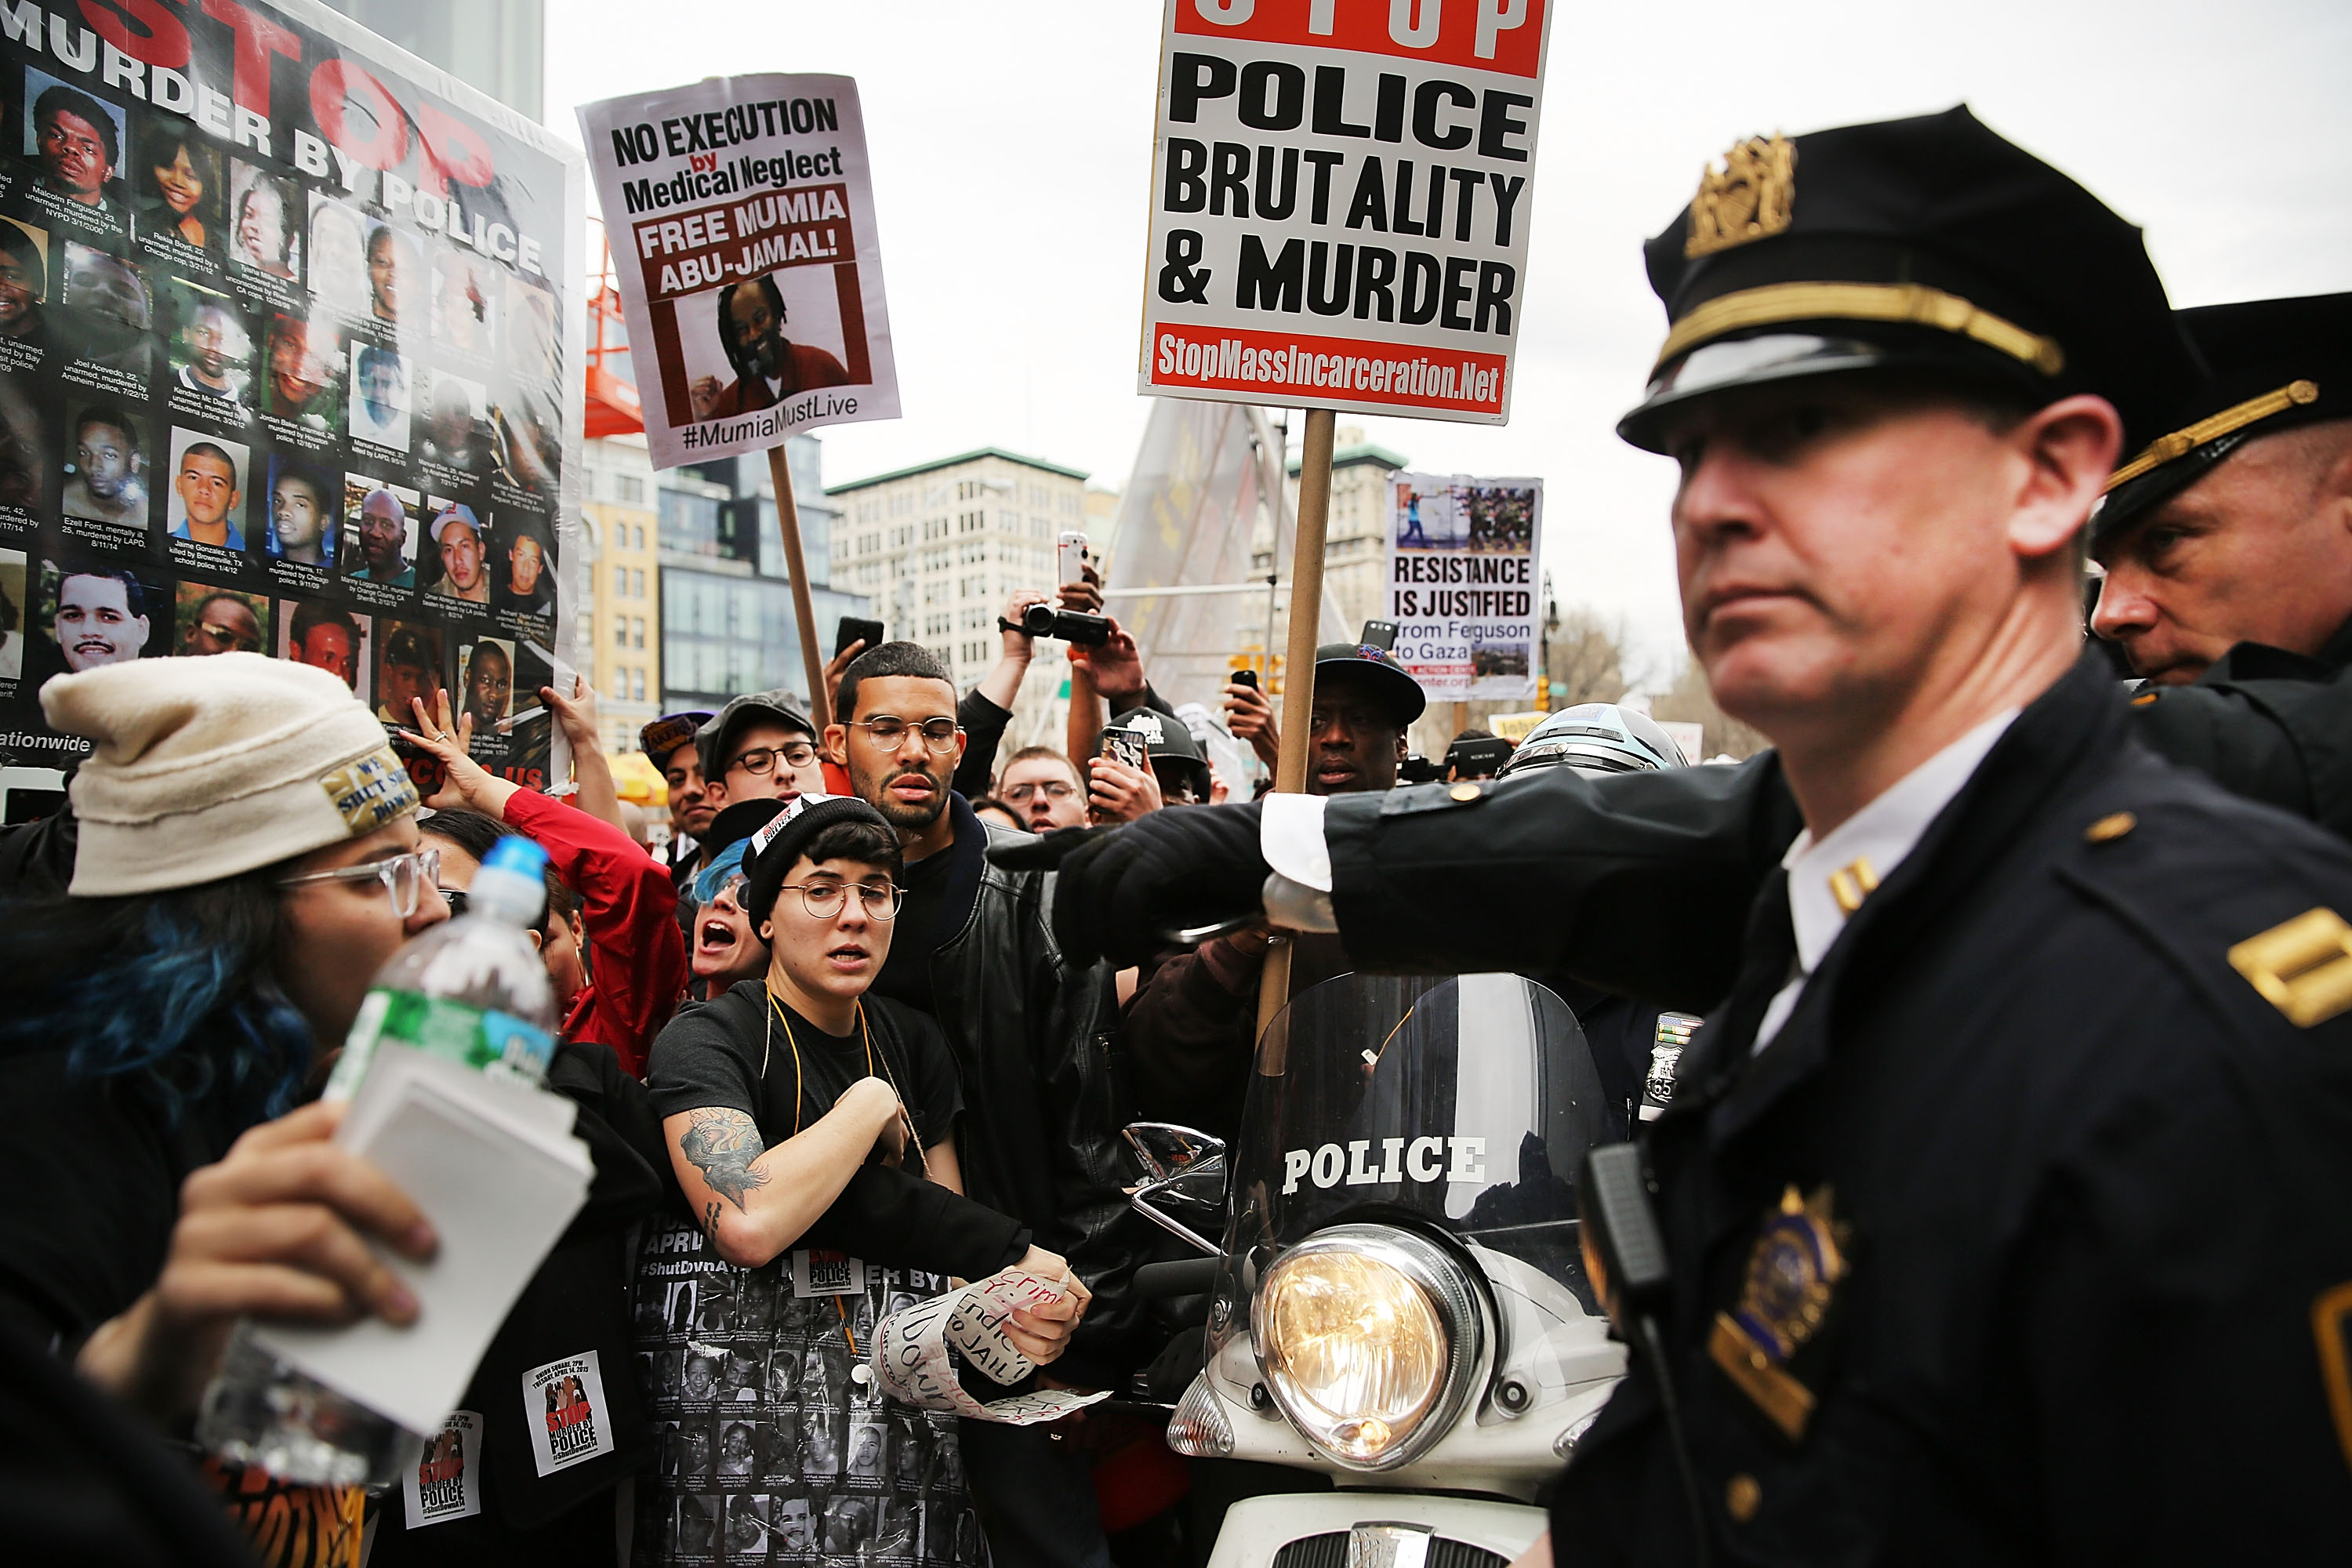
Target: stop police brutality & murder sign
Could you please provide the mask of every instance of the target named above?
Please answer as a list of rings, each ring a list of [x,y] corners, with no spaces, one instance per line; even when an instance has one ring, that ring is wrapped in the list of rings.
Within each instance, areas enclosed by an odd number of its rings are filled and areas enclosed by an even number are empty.
[[[1525,265],[1549,0],[1167,0],[1139,389],[1145,393],[1496,424],[1507,421]]]

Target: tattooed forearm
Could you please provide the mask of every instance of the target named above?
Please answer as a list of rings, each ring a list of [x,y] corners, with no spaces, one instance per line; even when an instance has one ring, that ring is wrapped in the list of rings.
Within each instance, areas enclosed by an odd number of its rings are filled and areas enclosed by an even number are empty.
[[[714,1200],[707,1205],[704,1228],[707,1237],[714,1247],[719,1244],[721,1210],[719,1204]]]
[[[680,1149],[686,1159],[701,1172],[710,1190],[743,1209],[747,1192],[768,1182],[767,1173],[751,1168],[766,1149],[751,1117],[738,1110],[711,1109],[692,1111],[690,1125],[680,1137]]]

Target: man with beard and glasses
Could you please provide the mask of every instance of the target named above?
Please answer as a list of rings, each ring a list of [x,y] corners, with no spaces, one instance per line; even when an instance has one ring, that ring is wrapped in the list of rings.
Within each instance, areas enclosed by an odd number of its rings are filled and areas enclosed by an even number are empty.
[[[65,515],[131,526],[145,524],[149,496],[143,475],[143,461],[131,418],[120,409],[97,405],[84,411],[75,428],[74,477],[64,488],[62,506]]]
[[[1043,877],[991,867],[983,853],[993,834],[950,786],[964,748],[951,673],[927,647],[899,640],[861,653],[845,670],[825,745],[856,793],[897,830],[905,863],[906,903],[875,992],[929,1015],[947,1035],[961,1074],[965,1104],[961,1144],[967,1193],[1032,1227],[1041,1243],[1067,1257],[1096,1299],[1055,1377],[1070,1386],[1115,1387],[1137,1355],[1136,1323],[1129,1278],[1142,1251],[1124,1196],[1117,1100],[1097,1038],[1115,1026],[1110,971],[1066,966],[1047,926]],[[1081,1564],[1107,1568],[1108,1558],[1086,1458],[1049,1440],[1040,1429],[965,1423],[965,1453],[975,1491],[992,1501],[991,1552],[1005,1568]]]
[[[849,384],[849,374],[835,357],[822,349],[788,341],[782,334],[788,315],[773,275],[764,275],[748,283],[730,284],[717,292],[719,334],[737,379],[722,387],[714,375],[698,376],[688,389],[696,420],[731,416],[770,407],[813,388]]]

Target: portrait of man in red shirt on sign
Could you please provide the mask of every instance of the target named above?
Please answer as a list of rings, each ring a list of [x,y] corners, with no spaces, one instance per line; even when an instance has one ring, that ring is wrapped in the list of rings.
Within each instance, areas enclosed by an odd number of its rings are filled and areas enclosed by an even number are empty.
[[[696,420],[731,416],[770,407],[813,388],[848,384],[851,377],[838,360],[824,350],[788,341],[783,333],[788,313],[773,276],[764,275],[747,283],[731,284],[717,291],[719,334],[737,379],[722,387],[711,374],[698,377],[688,388]]]

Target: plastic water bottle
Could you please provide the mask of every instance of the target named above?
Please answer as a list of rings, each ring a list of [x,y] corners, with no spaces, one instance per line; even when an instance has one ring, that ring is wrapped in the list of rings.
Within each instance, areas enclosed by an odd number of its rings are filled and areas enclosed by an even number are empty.
[[[553,1055],[558,1016],[541,955],[527,933],[543,908],[545,852],[527,839],[509,836],[495,846],[468,889],[468,914],[436,926],[402,948],[374,978],[324,1091],[325,1100],[348,1100],[357,1092],[381,1044],[388,1040],[461,1061],[487,1074],[535,1087],[543,1083]],[[221,1371],[205,1392],[195,1436],[206,1451],[299,1484],[390,1486],[418,1458],[424,1438],[296,1370],[256,1340],[249,1320],[232,1333]]]

